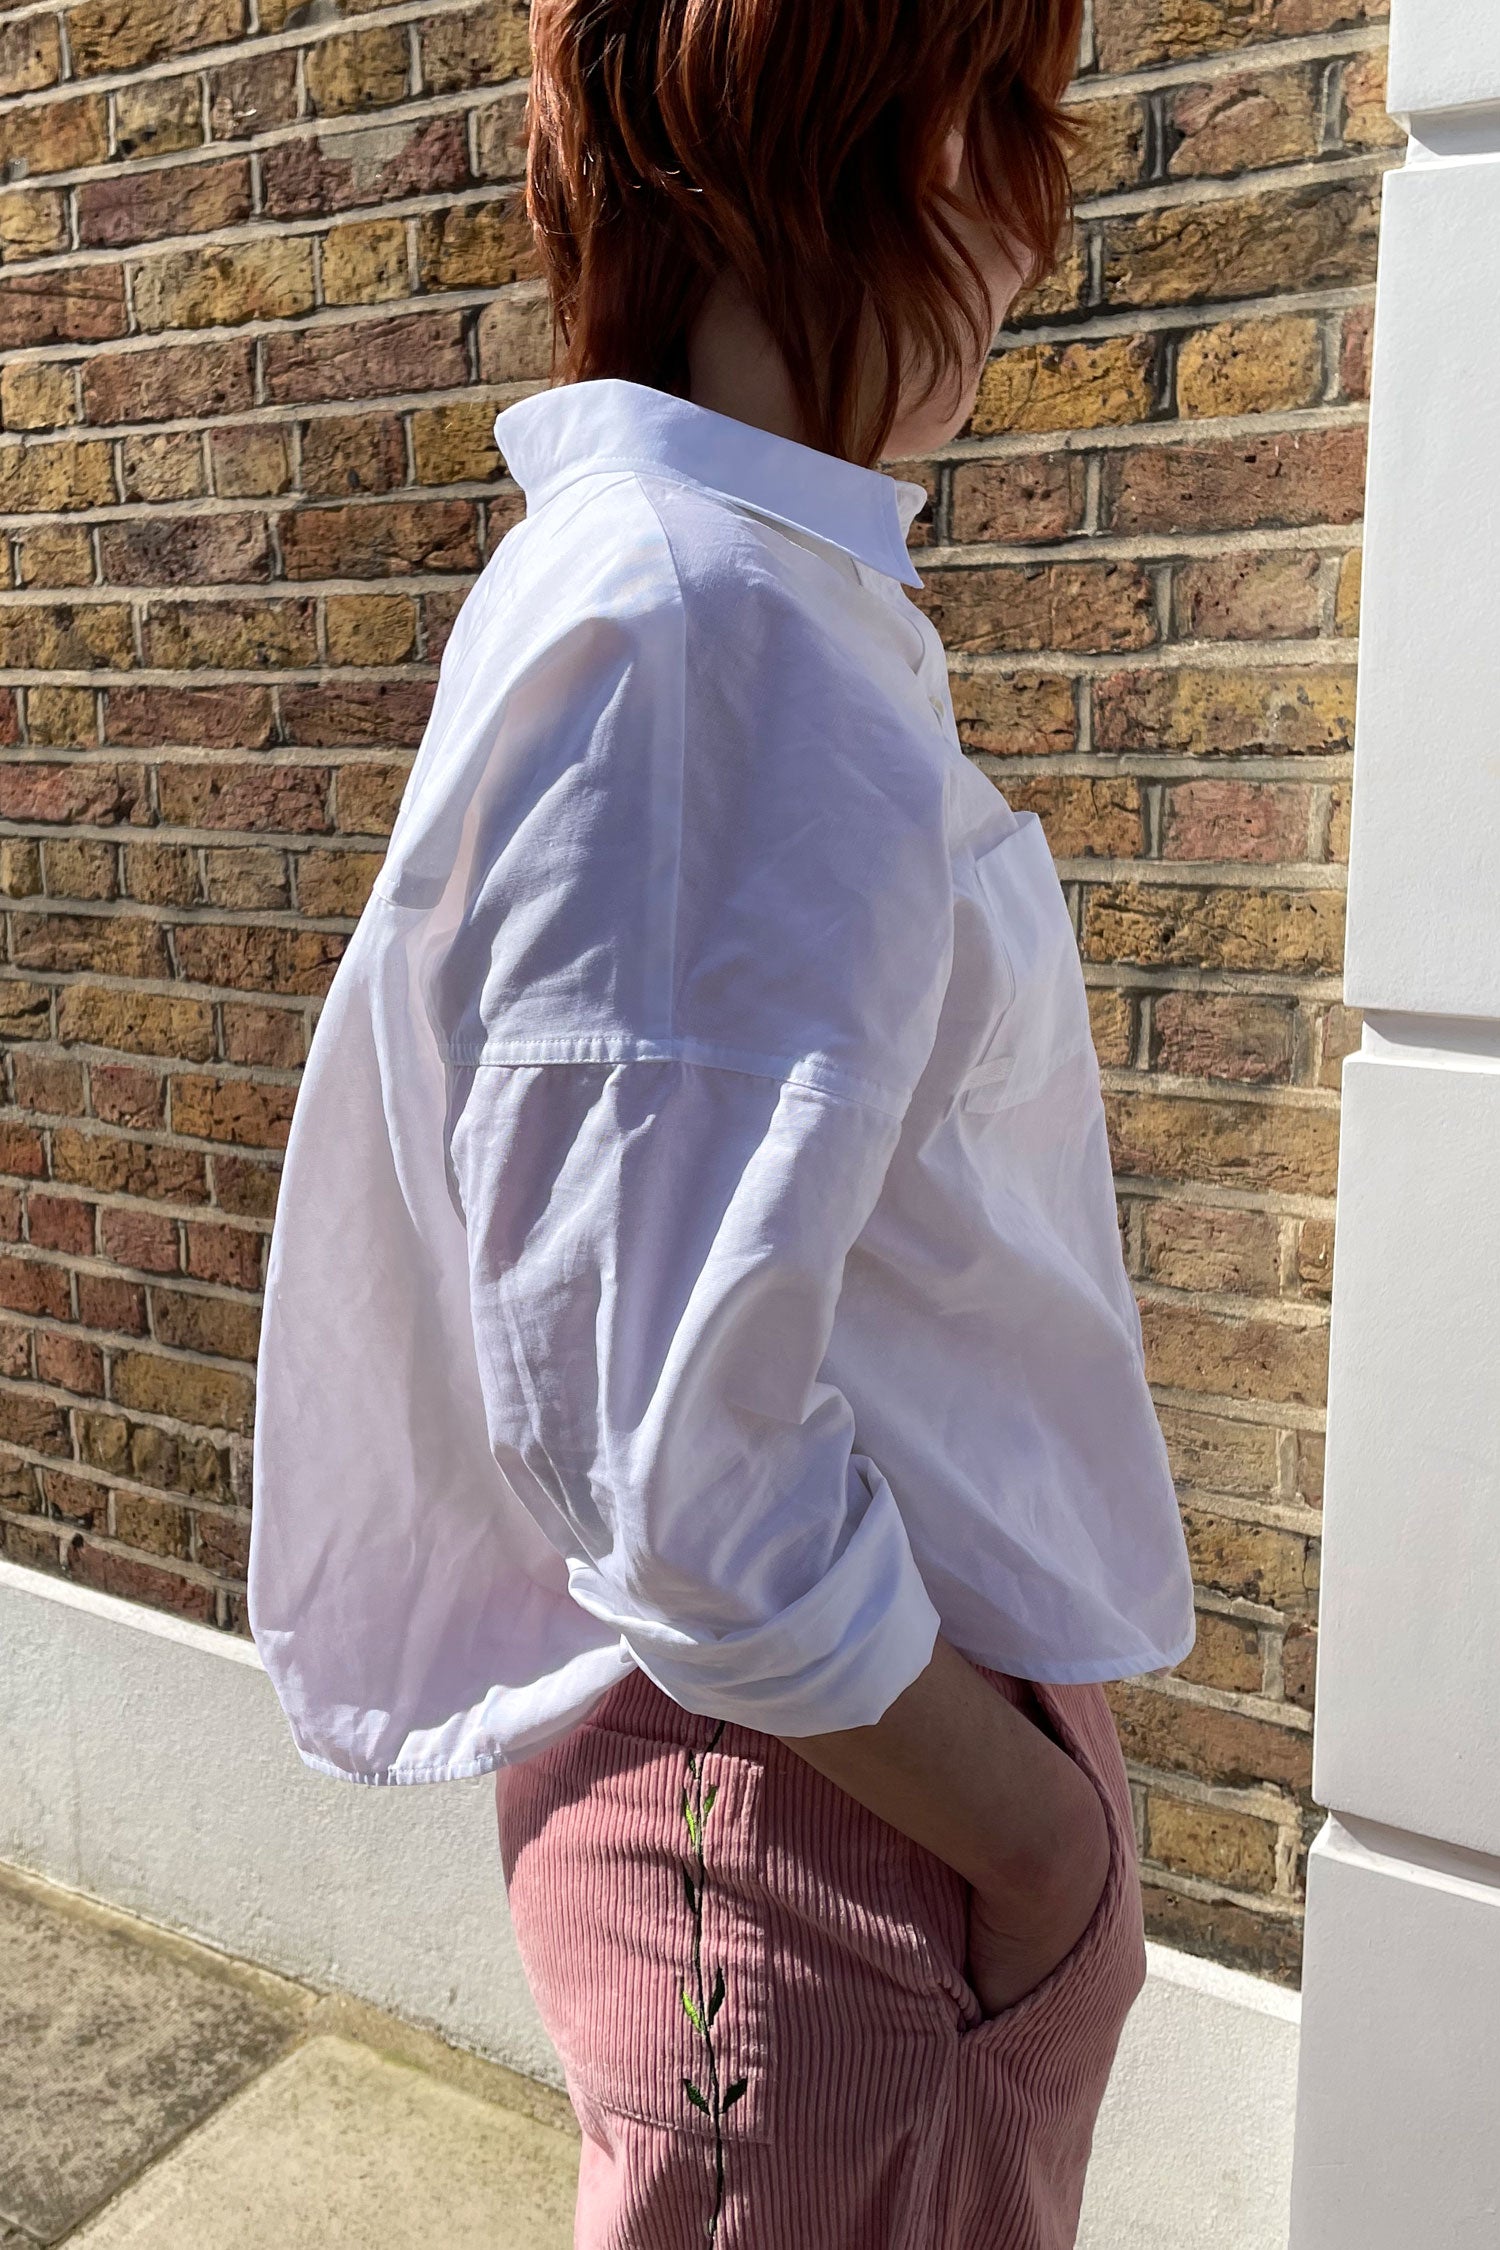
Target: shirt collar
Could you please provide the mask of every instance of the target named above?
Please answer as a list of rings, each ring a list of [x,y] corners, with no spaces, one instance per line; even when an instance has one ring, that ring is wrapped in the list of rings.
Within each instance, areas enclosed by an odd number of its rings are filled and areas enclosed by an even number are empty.
[[[692,483],[837,546],[858,561],[909,586],[921,586],[906,546],[906,533],[927,497],[925,488],[758,428],[668,393],[622,379],[598,378],[536,392],[499,412],[494,431],[508,469],[535,508],[579,477],[611,469],[649,469]]]

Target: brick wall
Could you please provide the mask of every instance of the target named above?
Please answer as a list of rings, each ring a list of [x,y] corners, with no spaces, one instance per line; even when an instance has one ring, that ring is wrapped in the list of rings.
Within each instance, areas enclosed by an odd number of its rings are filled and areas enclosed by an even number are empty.
[[[0,7],[0,783],[0,1544],[8,1557],[242,1633],[257,1307],[281,1148],[318,1005],[380,862],[448,629],[476,569],[519,512],[489,439],[494,410],[544,375],[544,332],[517,197],[526,34],[520,1],[83,0]],[[1381,0],[1097,0],[1077,98],[1090,127],[1075,246],[1005,335],[969,431],[925,477],[924,596],[953,650],[955,699],[970,752],[1014,802],[1040,811],[1077,911],[1117,1154],[1123,1224],[1202,1593],[1200,1646],[1177,1676],[1118,1689],[1157,1934],[1285,1980],[1295,1977],[1308,1784],[1321,1430],[1340,1059],[1357,1033],[1338,1001],[1368,334],[1380,171],[1396,154],[1382,104]]]

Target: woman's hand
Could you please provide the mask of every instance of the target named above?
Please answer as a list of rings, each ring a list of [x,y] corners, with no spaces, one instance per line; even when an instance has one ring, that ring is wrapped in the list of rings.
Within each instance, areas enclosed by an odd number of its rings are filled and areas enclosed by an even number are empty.
[[[1109,1831],[1102,1801],[1091,1779],[1043,1725],[998,1691],[939,1633],[930,1664],[874,1725],[807,1737],[783,1737],[789,1747],[883,1819],[945,1862],[972,1888],[968,1978],[988,2014],[1008,2007],[1039,1983],[1081,1938],[1102,1896],[1110,1861]]]
[[[1056,1765],[1047,1775],[1049,1843],[1046,1856],[1028,1870],[1008,1868],[1002,1879],[973,1885],[970,1890],[967,1975],[988,2018],[1017,2003],[1065,1959],[1086,1931],[1100,1903],[1109,1872],[1111,1842],[1102,1802],[1092,1782],[1064,1751],[1049,1743]]]

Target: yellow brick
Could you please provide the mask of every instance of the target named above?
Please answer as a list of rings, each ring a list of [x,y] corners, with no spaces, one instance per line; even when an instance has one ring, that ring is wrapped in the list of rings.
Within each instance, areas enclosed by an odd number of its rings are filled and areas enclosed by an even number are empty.
[[[361,666],[392,664],[404,661],[414,652],[416,637],[416,606],[408,597],[399,595],[329,596],[326,603],[327,645],[332,663]]]
[[[425,288],[501,287],[535,273],[536,262],[533,236],[519,198],[509,197],[502,201],[476,206],[462,206],[425,214],[420,221],[418,259],[421,282]]]
[[[92,690],[37,686],[30,690],[28,696],[28,729],[32,741],[50,746],[70,748],[92,747],[97,739],[96,701]]]
[[[334,228],[323,245],[323,286],[325,301],[331,304],[367,303],[405,297],[410,287],[405,223],[395,220],[378,220]]]
[[[61,41],[56,17],[43,14],[0,27],[0,99],[55,85],[62,74]]]
[[[315,916],[358,916],[366,903],[373,883],[383,864],[383,855],[354,850],[338,851],[313,849],[299,856],[297,867],[298,904],[302,913]]]
[[[1313,1543],[1299,1534],[1188,1506],[1184,1511],[1184,1528],[1195,1580],[1233,1598],[1292,1613],[1306,1612],[1314,1603],[1317,1584],[1316,1552]]]
[[[324,115],[345,114],[398,102],[406,96],[409,72],[409,49],[405,25],[391,25],[343,33],[325,39],[309,51],[305,65],[306,85],[313,110]]]
[[[1242,1621],[1207,1611],[1198,1613],[1196,1646],[1175,1670],[1177,1678],[1229,1692],[1260,1693],[1264,1683],[1264,1666],[1258,1628]]]
[[[64,512],[112,504],[116,498],[111,449],[106,443],[69,440],[0,446],[0,514]]]
[[[1022,345],[998,353],[985,367],[969,429],[977,436],[1019,431],[1036,432],[1124,425],[1145,420],[1151,411],[1155,339],[1148,337],[1127,337],[1062,345]]]
[[[68,15],[69,41],[75,73],[81,76],[104,72],[134,70],[161,58],[236,39],[245,27],[244,0],[87,0]]]
[[[1406,132],[1386,110],[1386,54],[1383,48],[1350,58],[1344,67],[1343,94],[1345,117],[1343,137],[1348,147],[1364,149],[1392,149],[1404,146]]]
[[[56,362],[12,362],[0,370],[0,421],[6,430],[33,430],[59,427],[79,420],[75,368]]]
[[[417,411],[412,418],[417,482],[428,486],[494,478],[500,459],[492,434],[496,408],[490,403],[466,402],[454,405]]]
[[[184,432],[145,433],[125,439],[121,449],[122,474],[127,498],[156,502],[200,496],[206,488],[201,439],[196,433]]]
[[[130,610],[117,604],[67,604],[20,609],[0,616],[0,663],[8,667],[44,670],[88,670],[96,668],[129,668],[135,661]]]
[[[28,192],[0,194],[0,258],[12,261],[51,255],[66,248],[69,240],[65,196],[62,190],[45,189]]]
[[[527,282],[502,293],[485,306],[481,312],[478,333],[480,375],[485,382],[500,383],[547,380],[551,372],[551,324],[549,304],[544,286]]]
[[[1148,1802],[1147,1855],[1175,1870],[1243,1891],[1266,1894],[1275,1888],[1277,1830],[1269,1822],[1209,1805],[1190,1803],[1153,1790]]]
[[[108,104],[102,94],[9,111],[4,120],[4,153],[12,178],[27,178],[104,162],[109,152]]]
[[[1180,347],[1177,372],[1178,411],[1185,417],[1214,417],[1294,409],[1312,405],[1322,396],[1324,380],[1322,344],[1316,321],[1292,317],[1281,319],[1227,322],[1187,334]]]
[[[307,237],[288,237],[253,243],[184,250],[151,260],[135,269],[133,287],[137,319],[144,330],[232,325],[253,320],[290,318],[312,310],[314,303],[312,243]]]
[[[200,80],[189,73],[173,77],[147,80],[119,88],[114,95],[117,143],[122,157],[154,156],[201,145],[203,138]]]
[[[19,542],[18,582],[24,587],[76,587],[91,584],[96,576],[91,536],[86,526],[46,525],[23,534]]]
[[[1338,1131],[1337,1110],[1120,1090],[1105,1097],[1117,1173],[1121,1175],[1317,1195],[1332,1195],[1336,1183]]]
[[[1085,897],[1082,953],[1089,961],[1218,968],[1336,973],[1343,961],[1344,901],[1342,892],[1121,883],[1100,885]]]
[[[1146,112],[1139,95],[1079,100],[1069,104],[1069,116],[1083,127],[1084,137],[1071,159],[1070,170],[1078,200],[1132,187],[1141,179],[1146,143]]]
[[[1345,554],[1340,565],[1335,604],[1335,626],[1339,634],[1356,635],[1359,629],[1362,583],[1362,550],[1356,549]]]

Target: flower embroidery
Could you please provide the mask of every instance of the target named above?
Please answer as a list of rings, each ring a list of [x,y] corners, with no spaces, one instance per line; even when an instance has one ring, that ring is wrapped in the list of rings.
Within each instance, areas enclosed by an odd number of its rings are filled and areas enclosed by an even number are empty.
[[[746,2091],[748,2079],[741,2077],[721,2093],[718,2059],[711,2030],[726,1995],[726,1974],[721,1964],[715,1972],[711,1991],[705,1992],[702,1952],[702,1912],[705,1878],[703,1832],[717,1794],[717,1784],[704,1791],[702,1766],[691,1751],[686,1753],[690,1785],[683,1786],[682,1811],[696,1857],[697,1881],[687,1865],[680,1870],[693,1925],[692,1988],[682,1990],[682,2005],[707,2050],[708,2093],[686,2076],[682,2085],[693,2104],[711,2118],[714,2126],[715,2196],[712,2214],[704,2230],[709,2241],[716,2241],[722,2212],[724,2183],[723,2116]],[[703,1755],[714,1749],[722,1733],[724,1722],[719,1721]]]

